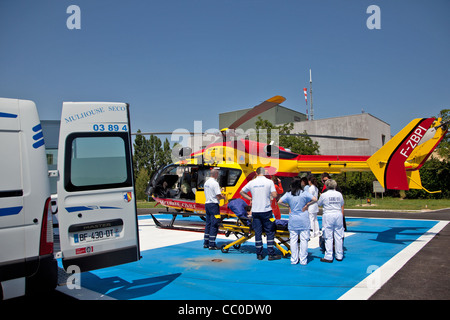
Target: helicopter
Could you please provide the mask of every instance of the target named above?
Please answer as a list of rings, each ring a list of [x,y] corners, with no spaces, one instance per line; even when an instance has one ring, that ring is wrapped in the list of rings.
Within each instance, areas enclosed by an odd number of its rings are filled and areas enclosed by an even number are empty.
[[[431,193],[440,191],[427,191],[421,183],[419,170],[444,137],[448,130],[447,123],[442,123],[442,118],[422,118],[414,119],[375,153],[371,156],[313,155],[300,155],[280,146],[276,146],[273,141],[269,143],[252,140],[248,134],[243,136],[237,132],[240,125],[261,113],[285,101],[283,96],[274,96],[251,109],[228,127],[220,131],[221,138],[198,151],[194,152],[188,147],[173,148],[172,155],[177,161],[161,168],[152,176],[146,191],[154,200],[167,208],[172,208],[184,215],[205,215],[205,203],[204,184],[210,175],[212,169],[219,170],[218,181],[225,199],[219,202],[221,215],[228,217],[235,215],[226,205],[231,200],[240,197],[240,191],[256,175],[255,170],[259,167],[264,167],[267,175],[275,175],[288,181],[302,172],[317,174],[325,172],[332,173],[372,171],[381,185],[387,189],[401,190],[422,189]],[[314,135],[304,133],[294,135],[359,141],[368,139],[353,137]],[[169,226],[164,226],[152,215],[157,225],[161,227],[172,227],[177,215],[176,212]],[[160,132],[155,134],[168,134]]]

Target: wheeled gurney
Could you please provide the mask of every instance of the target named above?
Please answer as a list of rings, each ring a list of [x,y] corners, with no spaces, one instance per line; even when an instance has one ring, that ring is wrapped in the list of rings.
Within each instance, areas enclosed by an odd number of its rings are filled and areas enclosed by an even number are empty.
[[[220,225],[220,229],[225,230],[225,236],[227,237],[233,234],[238,238],[235,241],[221,246],[221,251],[226,254],[232,246],[236,249],[239,249],[242,244],[251,239],[255,236],[255,232],[249,224],[248,226],[248,219],[244,218],[237,217],[237,223],[232,223],[224,222]],[[280,224],[276,223],[277,228],[275,232],[274,243],[275,247],[279,249],[285,258],[290,252],[289,237],[290,239],[289,232],[287,226]],[[264,231],[262,235],[265,235]],[[285,247],[284,249],[282,245]]]

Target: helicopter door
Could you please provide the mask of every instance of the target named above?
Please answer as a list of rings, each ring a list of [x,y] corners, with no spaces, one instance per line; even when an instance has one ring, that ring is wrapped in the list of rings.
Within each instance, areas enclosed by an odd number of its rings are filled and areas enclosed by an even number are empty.
[[[228,171],[227,169],[221,168],[219,178],[219,185],[221,189],[221,193],[226,196],[226,199],[223,199],[219,201],[219,205],[221,206],[226,204],[228,200],[227,187],[227,182],[228,176],[227,178]]]
[[[124,103],[63,102],[63,106],[60,131],[58,163],[59,178],[57,183],[58,197],[58,213],[62,262],[65,269],[72,265],[79,267],[81,272],[130,262],[139,260],[140,256],[132,162],[130,130],[128,105]]]

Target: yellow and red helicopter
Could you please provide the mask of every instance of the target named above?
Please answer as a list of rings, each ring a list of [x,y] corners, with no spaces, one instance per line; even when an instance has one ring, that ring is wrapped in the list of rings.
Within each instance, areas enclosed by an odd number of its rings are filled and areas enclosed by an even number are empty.
[[[407,190],[412,189],[425,189],[421,183],[419,170],[447,133],[447,123],[442,123],[442,118],[419,118],[413,120],[374,154],[370,156],[306,155],[299,155],[276,145],[254,141],[246,137],[239,139],[233,131],[253,117],[285,101],[285,97],[275,96],[256,106],[222,132],[222,141],[211,144],[199,151],[193,152],[188,147],[175,150],[178,161],[161,168],[151,179],[147,191],[157,202],[168,208],[173,208],[186,214],[201,215],[205,214],[205,197],[203,186],[212,169],[218,169],[220,173],[218,181],[226,198],[220,202],[221,215],[234,216],[226,205],[231,199],[239,198],[241,189],[254,178],[256,168],[264,167],[269,174],[281,177],[296,177],[300,172],[321,173],[338,173],[354,171],[372,171],[381,185],[387,189]],[[308,136],[353,140],[367,140],[358,138],[315,135]],[[171,225],[177,216],[174,215]]]

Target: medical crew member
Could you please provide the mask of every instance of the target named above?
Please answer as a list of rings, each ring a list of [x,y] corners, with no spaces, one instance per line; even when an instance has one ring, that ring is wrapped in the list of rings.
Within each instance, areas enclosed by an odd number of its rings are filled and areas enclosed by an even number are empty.
[[[319,221],[318,223],[317,215],[319,211],[319,208],[316,202],[308,207],[309,216],[310,222],[311,235],[313,238],[319,236],[320,234]],[[319,197],[318,194],[317,180],[316,179],[313,175],[309,175],[308,180],[309,188],[307,188],[307,191],[312,195],[317,198]]]
[[[323,172],[321,176],[322,176],[322,182],[324,183],[323,187],[322,192],[323,193],[327,191],[326,185],[326,181],[330,179],[331,179],[329,174],[327,172]],[[346,223],[345,214],[343,217],[343,221],[344,231],[347,231],[347,227]],[[340,187],[338,186],[336,186],[335,190],[341,193],[342,193],[342,191]]]
[[[211,177],[205,182],[204,186],[205,198],[206,224],[204,234],[204,248],[208,248],[208,246],[210,250],[216,250],[218,249],[215,242],[216,237],[218,232],[218,228],[220,219],[220,211],[219,202],[221,199],[225,199],[225,196],[221,194],[219,183],[216,181],[219,175],[219,171],[214,168],[211,172]]]
[[[281,181],[278,177],[274,176],[273,175],[271,179],[274,183],[274,184],[277,194],[278,194],[277,197],[271,199],[271,206],[273,214],[276,220],[280,220],[281,218],[281,213],[278,204],[278,195],[282,195],[284,191],[282,186]]]
[[[276,227],[273,216],[271,206],[271,195],[274,199],[277,195],[277,193],[273,181],[264,176],[265,172],[264,168],[260,167],[256,169],[257,177],[253,180],[247,183],[243,188],[240,193],[243,198],[251,201],[252,205],[253,228],[255,232],[255,244],[258,261],[263,259],[263,250],[262,233],[264,228],[267,238],[267,245],[269,260],[276,260],[281,258],[281,256],[275,254],[274,245],[274,239]],[[251,192],[252,198],[246,193]]]
[[[341,261],[343,258],[343,248],[344,228],[343,224],[344,204],[344,200],[342,194],[335,190],[337,185],[336,180],[328,179],[325,184],[327,191],[321,194],[318,203],[318,205],[323,207],[322,225],[323,227],[323,235],[325,242],[325,256],[319,261],[332,263],[333,259],[333,237],[334,239],[334,252],[336,260]]]
[[[279,204],[288,204],[290,208],[288,230],[289,228],[290,236],[291,264],[296,264],[300,261],[301,265],[307,265],[308,249],[308,242],[310,238],[310,224],[308,207],[318,200],[318,199],[308,192],[302,190],[301,182],[297,180],[291,184],[291,191],[284,194],[279,201]],[[300,236],[300,249],[299,251],[298,239]]]
[[[249,213],[251,217],[251,208],[243,199],[239,198],[235,199],[233,199],[228,203],[228,207],[234,214],[245,222],[247,226],[251,225],[251,221],[249,218]]]

